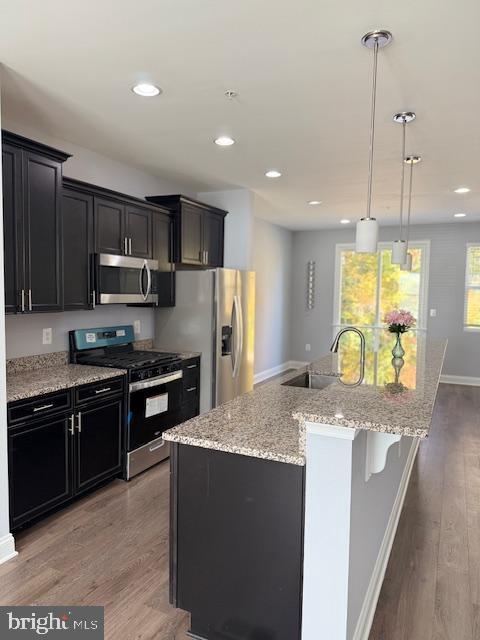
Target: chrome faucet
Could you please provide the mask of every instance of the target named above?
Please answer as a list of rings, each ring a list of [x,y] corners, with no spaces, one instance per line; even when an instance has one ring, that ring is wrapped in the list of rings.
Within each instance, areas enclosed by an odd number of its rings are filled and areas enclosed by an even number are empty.
[[[363,333],[357,328],[352,326],[348,326],[341,329],[337,334],[334,340],[330,350],[333,353],[337,353],[340,339],[343,334],[351,331],[359,335],[360,339],[360,372],[359,377],[357,381],[353,383],[345,383],[339,377],[339,381],[346,386],[357,386],[361,384],[364,380],[365,368],[365,337]]]

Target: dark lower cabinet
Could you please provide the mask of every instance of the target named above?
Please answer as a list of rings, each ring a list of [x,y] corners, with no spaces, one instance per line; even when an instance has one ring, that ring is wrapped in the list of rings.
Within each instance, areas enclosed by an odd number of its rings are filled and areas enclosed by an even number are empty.
[[[200,357],[195,357],[182,361],[182,371],[183,375],[182,380],[183,389],[182,408],[182,422],[197,416],[200,412]]]
[[[71,498],[73,494],[73,480],[70,472],[72,445],[69,429],[70,414],[64,414],[10,428],[8,434],[10,499],[10,516],[13,529]]]
[[[72,390],[12,403],[8,408],[9,420],[8,433],[10,517],[12,531],[24,525],[99,484],[122,474],[124,454],[124,378],[112,379],[119,392],[101,400],[75,402],[92,385],[88,385]],[[49,413],[48,417],[37,418],[38,412]]]
[[[122,414],[123,402],[121,398],[107,403],[103,403],[78,411],[76,418],[77,424],[76,463],[76,476],[75,489],[77,493],[86,489],[108,477],[119,472],[122,464]]]
[[[301,612],[304,504],[304,467],[171,443],[171,549],[170,580],[172,604],[191,613],[191,631],[194,637],[210,640],[299,640],[301,636]]]
[[[73,189],[64,188],[62,200],[63,259],[64,295],[64,310],[92,309],[94,305],[94,294],[92,278],[93,228],[93,197],[89,195]]]

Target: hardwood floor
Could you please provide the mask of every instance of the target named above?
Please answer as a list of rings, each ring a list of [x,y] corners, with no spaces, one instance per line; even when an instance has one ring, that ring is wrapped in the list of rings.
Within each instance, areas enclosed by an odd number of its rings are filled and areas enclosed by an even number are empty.
[[[474,387],[447,385],[440,385],[431,433],[428,439],[421,443],[378,604],[369,640],[478,640],[480,636],[480,390]]]
[[[106,638],[110,640],[185,640],[188,627],[188,615],[172,608],[168,602],[168,531],[169,471],[168,462],[150,470],[128,483],[117,481],[16,536],[18,557],[0,566],[0,604],[99,604],[105,606]],[[431,436],[420,446],[369,640],[478,640],[480,636],[480,389],[440,384]]]

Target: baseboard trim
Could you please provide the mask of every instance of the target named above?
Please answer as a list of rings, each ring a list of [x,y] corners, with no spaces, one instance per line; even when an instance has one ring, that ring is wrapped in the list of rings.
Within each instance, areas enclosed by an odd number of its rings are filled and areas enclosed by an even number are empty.
[[[6,562],[14,557],[18,555],[18,553],[15,549],[15,541],[13,535],[10,533],[0,538],[0,564]]]
[[[296,369],[306,365],[306,362],[296,361],[286,361],[286,362],[271,368],[258,373],[254,375],[254,384],[257,384],[272,377],[282,373],[290,369]]]
[[[414,439],[412,444],[389,520],[387,527],[379,552],[358,620],[356,628],[353,636],[353,640],[368,640],[385,574],[403,506],[413,466],[419,445],[419,439]]]
[[[473,386],[480,386],[480,377],[461,376],[444,374],[440,378],[441,383],[462,385]]]

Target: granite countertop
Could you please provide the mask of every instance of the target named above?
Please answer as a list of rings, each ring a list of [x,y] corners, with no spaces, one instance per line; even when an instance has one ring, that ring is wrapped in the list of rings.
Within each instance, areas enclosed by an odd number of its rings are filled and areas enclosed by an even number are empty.
[[[181,351],[167,347],[155,347],[153,344],[153,339],[146,339],[144,340],[140,340],[135,342],[135,349],[140,350],[159,352],[172,353],[178,354],[182,360],[186,360],[197,357],[201,357],[201,352],[189,351]]]
[[[72,364],[60,364],[56,366],[52,366],[41,369],[19,370],[15,372],[7,372],[7,402],[13,402],[62,390],[127,374],[125,370]]]
[[[423,438],[428,435],[439,380],[446,348],[446,341],[431,341],[419,337],[404,357],[410,385],[404,392],[397,394],[388,393],[383,382],[393,381],[394,374],[383,373],[382,383],[366,384],[356,387],[346,387],[337,381],[321,390],[281,385],[306,371],[326,374],[338,371],[338,357],[331,354],[295,371],[288,373],[206,413],[165,432],[164,440],[298,465],[305,465],[306,423],[323,423],[352,429],[360,429]],[[378,364],[379,356],[369,358],[367,353],[367,360]],[[387,351],[384,360],[388,364],[392,355]],[[372,372],[367,369],[366,380],[372,379]]]

